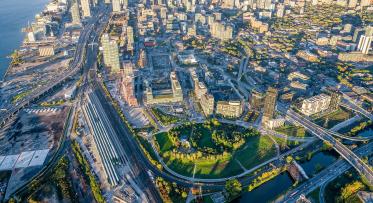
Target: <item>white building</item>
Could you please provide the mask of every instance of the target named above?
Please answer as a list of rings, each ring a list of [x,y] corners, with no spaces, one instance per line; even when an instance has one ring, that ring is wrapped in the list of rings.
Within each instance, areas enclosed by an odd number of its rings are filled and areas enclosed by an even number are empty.
[[[321,94],[304,100],[301,107],[301,112],[307,116],[308,116],[324,111],[328,109],[330,104],[331,98],[331,97],[325,94]]]

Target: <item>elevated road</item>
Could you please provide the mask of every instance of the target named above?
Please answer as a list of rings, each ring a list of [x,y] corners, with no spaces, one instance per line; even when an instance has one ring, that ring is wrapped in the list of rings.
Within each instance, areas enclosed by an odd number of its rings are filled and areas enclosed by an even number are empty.
[[[362,175],[366,177],[369,183],[373,185],[373,172],[371,168],[365,163],[354,153],[350,149],[344,145],[339,141],[333,137],[331,133],[327,130],[326,130],[310,121],[306,118],[297,113],[290,108],[286,113],[288,117],[297,123],[302,125],[308,130],[319,138],[331,144],[334,150],[336,151],[348,162]]]
[[[363,108],[358,104],[350,97],[344,93],[342,91],[343,97],[342,103],[341,105],[358,113],[364,116],[370,120],[373,120],[373,114],[369,112]]]
[[[322,186],[331,181],[342,174],[346,171],[351,168],[351,165],[342,158],[319,173],[314,177],[302,184],[288,192],[283,196],[277,199],[276,202],[288,202],[286,203],[295,202],[302,194],[306,195],[308,194],[317,188]],[[373,154],[373,143],[369,143],[361,147],[354,151],[354,152],[360,156],[367,156]]]

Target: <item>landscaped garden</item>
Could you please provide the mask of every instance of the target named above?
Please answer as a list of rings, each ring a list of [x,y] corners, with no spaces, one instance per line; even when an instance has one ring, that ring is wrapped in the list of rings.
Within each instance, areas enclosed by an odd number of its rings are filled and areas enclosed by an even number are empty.
[[[274,144],[268,136],[261,136],[259,132],[254,129],[247,129],[240,126],[218,122],[217,120],[210,120],[203,123],[188,123],[174,128],[169,131],[155,135],[156,145],[161,156],[169,168],[180,174],[191,177],[202,178],[214,178],[227,177],[244,172],[244,168],[249,169],[275,156],[276,152]]]

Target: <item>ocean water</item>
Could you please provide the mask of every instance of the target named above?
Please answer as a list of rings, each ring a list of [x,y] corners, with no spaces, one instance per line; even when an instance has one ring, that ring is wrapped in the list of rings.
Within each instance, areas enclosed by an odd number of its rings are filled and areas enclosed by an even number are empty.
[[[34,20],[34,16],[41,11],[50,0],[0,0],[0,80],[2,79],[8,67],[10,60],[7,56],[9,56],[14,50],[19,48],[23,40],[25,33],[22,33],[21,31],[23,27],[27,26],[28,22],[32,22]]]

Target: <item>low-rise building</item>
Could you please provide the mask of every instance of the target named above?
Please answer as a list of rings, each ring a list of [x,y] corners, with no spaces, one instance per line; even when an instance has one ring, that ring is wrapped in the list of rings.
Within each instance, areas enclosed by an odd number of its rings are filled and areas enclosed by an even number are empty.
[[[237,101],[233,101],[233,100],[231,101],[217,101],[216,108],[216,113],[225,117],[236,118],[241,116],[243,112],[243,106],[242,102],[238,100]]]
[[[302,103],[301,110],[301,112],[307,116],[313,115],[314,114],[319,113],[328,109],[330,104],[331,98],[331,97],[325,94],[320,94],[304,100]]]
[[[39,46],[38,51],[39,49],[39,56],[54,56],[55,54],[55,50],[53,46]]]

